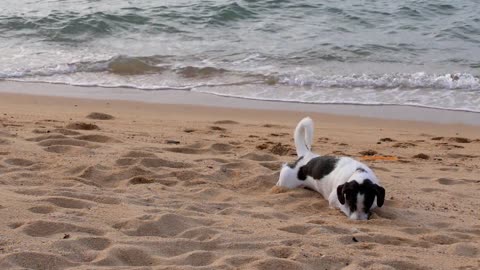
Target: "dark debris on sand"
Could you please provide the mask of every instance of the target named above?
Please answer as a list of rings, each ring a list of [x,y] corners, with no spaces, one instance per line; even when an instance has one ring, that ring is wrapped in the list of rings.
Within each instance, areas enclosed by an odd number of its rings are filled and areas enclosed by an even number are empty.
[[[430,159],[430,156],[427,155],[423,153],[419,153],[419,154],[413,156],[413,158],[422,159],[426,160]]]
[[[368,149],[370,150],[367,150],[359,152],[359,154],[360,154],[364,156],[373,156],[377,154],[378,154],[378,152],[374,150]]]

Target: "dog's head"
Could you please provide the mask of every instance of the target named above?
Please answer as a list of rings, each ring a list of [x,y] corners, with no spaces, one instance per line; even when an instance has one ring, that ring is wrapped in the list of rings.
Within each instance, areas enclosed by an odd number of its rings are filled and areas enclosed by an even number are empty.
[[[337,186],[337,196],[339,201],[344,207],[344,211],[350,219],[359,220],[367,220],[371,214],[371,210],[378,206],[379,208],[384,204],[385,192],[384,188],[374,183],[369,179],[352,179],[344,184]],[[357,175],[357,177],[361,175]]]

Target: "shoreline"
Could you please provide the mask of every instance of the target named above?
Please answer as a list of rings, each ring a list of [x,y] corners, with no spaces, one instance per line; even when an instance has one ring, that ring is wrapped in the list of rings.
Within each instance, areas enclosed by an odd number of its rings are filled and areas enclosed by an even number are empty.
[[[480,126],[480,113],[454,110],[430,108],[406,105],[367,105],[345,104],[317,104],[259,100],[224,96],[181,90],[168,90],[150,91],[127,88],[114,88],[77,86],[57,84],[5,81],[0,81],[0,95],[9,94],[14,94],[57,97],[97,100],[113,100],[159,104],[203,106],[215,108],[232,108],[239,109],[313,113],[390,120],[397,120],[443,124],[455,124]]]

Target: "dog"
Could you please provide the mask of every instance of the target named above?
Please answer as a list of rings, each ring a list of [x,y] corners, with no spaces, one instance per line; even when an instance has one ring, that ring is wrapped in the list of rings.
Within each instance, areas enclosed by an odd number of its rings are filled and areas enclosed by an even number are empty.
[[[313,136],[313,121],[308,116],[299,122],[294,132],[294,140],[298,159],[294,163],[288,164],[284,164],[281,169],[279,179],[276,185],[288,188],[306,187],[322,194],[323,197],[328,200],[331,207],[340,209],[346,216],[353,220],[367,220],[370,216],[373,209],[384,205],[385,189],[380,184],[378,179],[372,170],[366,165],[356,160],[349,157],[321,156],[316,154],[311,151]]]

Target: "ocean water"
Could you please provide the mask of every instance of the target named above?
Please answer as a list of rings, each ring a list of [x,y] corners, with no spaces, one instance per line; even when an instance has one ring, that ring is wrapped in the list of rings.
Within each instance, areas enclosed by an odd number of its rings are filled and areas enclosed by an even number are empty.
[[[127,87],[145,91],[158,91],[174,89],[253,99],[274,100],[311,103],[386,104],[410,105],[480,112],[480,3],[475,0],[443,0],[405,1],[373,0],[369,1],[259,0],[228,1],[172,0],[160,1],[146,0],[3,0],[0,4],[0,80],[11,80],[108,87],[112,88]]]

